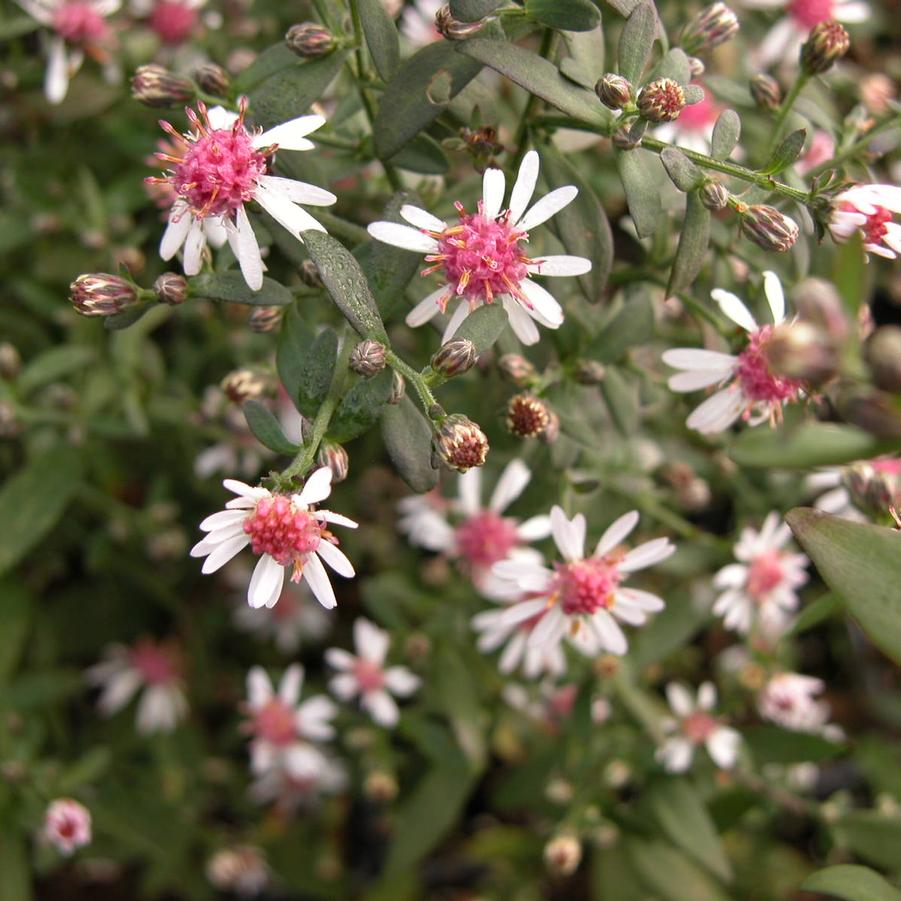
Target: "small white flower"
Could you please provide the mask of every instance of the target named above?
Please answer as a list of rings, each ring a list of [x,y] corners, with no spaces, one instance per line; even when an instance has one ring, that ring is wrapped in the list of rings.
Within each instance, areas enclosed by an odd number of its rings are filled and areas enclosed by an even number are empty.
[[[381,221],[370,224],[368,231],[377,241],[424,254],[431,265],[422,275],[442,270],[444,283],[409,312],[405,322],[412,327],[423,325],[445,309],[453,298],[460,300],[444,332],[442,343],[450,340],[468,314],[485,303],[501,302],[507,312],[514,332],[525,345],[534,344],[540,339],[535,321],[551,329],[559,328],[565,316],[558,302],[530,276],[577,276],[589,271],[592,263],[583,257],[561,255],[532,259],[525,252],[530,231],[556,214],[574,200],[579,190],[573,186],[561,187],[551,192],[528,209],[539,176],[539,156],[534,150],[525,155],[507,207],[503,209],[506,186],[503,171],[489,167],[483,177],[483,195],[475,213],[467,213],[460,202],[455,204],[460,220],[452,225],[419,208],[405,204],[399,214],[409,225]]]
[[[42,835],[45,840],[51,844],[61,853],[67,856],[72,854],[76,849],[90,844],[92,837],[92,820],[90,812],[84,805],[70,798],[59,798],[52,801],[45,810]]]
[[[335,794],[344,790],[348,782],[346,770],[342,764],[327,754],[319,753],[314,757],[304,754],[301,749],[289,749],[279,764],[259,774],[252,783],[249,793],[254,801],[261,804],[273,803],[280,812],[287,815],[299,809],[310,808],[321,796]]]
[[[901,252],[901,225],[893,221],[894,214],[901,214],[901,187],[884,184],[866,184],[852,187],[838,195],[834,202],[834,211],[828,226],[834,241],[844,242],[857,231],[862,235],[864,251],[894,260]]]
[[[737,731],[724,725],[712,715],[717,699],[716,689],[712,683],[706,682],[699,687],[696,700],[684,685],[671,683],[666,686],[667,700],[675,718],[664,721],[664,729],[671,734],[656,752],[657,758],[669,772],[685,772],[690,768],[696,748],[704,745],[713,762],[722,769],[730,769],[736,764],[741,737]]]
[[[136,713],[136,728],[142,734],[173,731],[187,713],[187,701],[185,696],[180,655],[171,644],[159,643],[149,639],[142,639],[131,647],[115,645],[107,649],[104,660],[90,668],[86,674],[89,683],[102,689],[98,704],[101,713],[109,717],[124,708],[137,693],[141,694]]]
[[[397,724],[399,717],[398,707],[392,695],[403,698],[412,695],[420,686],[422,680],[403,666],[385,667],[385,662],[390,642],[389,634],[364,618],[356,618],[353,631],[356,656],[343,649],[331,648],[326,651],[325,658],[328,664],[338,672],[330,681],[330,690],[344,702],[359,696],[361,705],[379,725],[390,729]]]
[[[414,0],[404,8],[399,25],[400,33],[415,47],[421,47],[425,45],[443,39],[436,27],[436,15],[443,5],[443,0]]]
[[[225,509],[206,518],[199,527],[208,534],[190,550],[193,557],[206,557],[202,570],[205,574],[214,573],[249,544],[259,557],[248,587],[248,601],[251,607],[273,606],[281,596],[286,568],[292,567],[291,581],[297,582],[304,578],[318,601],[329,610],[338,603],[322,561],[340,575],[350,578],[355,574],[351,563],[337,545],[338,541],[327,528],[330,523],[356,529],[357,524],[346,517],[328,510],[315,510],[312,506],[327,498],[331,491],[332,472],[323,466],[308,477],[301,492],[293,495],[273,494],[263,487],[252,487],[236,480],[226,479],[222,485],[239,496],[227,503]]]
[[[557,685],[551,679],[545,679],[535,687],[528,687],[509,681],[502,690],[502,697],[509,706],[521,713],[539,722],[550,732],[557,732],[561,723],[568,719],[571,714],[578,695],[578,685],[573,683]]]
[[[255,897],[261,894],[270,882],[271,875],[262,850],[254,846],[246,845],[236,845],[217,851],[209,860],[206,867],[206,875],[213,887],[221,891],[232,892],[241,897]]]
[[[591,556],[585,557],[586,521],[582,513],[569,520],[559,506],[551,510],[552,535],[564,562],[555,564],[553,570],[530,562],[504,561],[495,565],[494,572],[500,578],[511,581],[530,598],[511,605],[501,616],[506,625],[515,625],[539,618],[531,630],[526,646],[543,648],[547,653],[566,637],[583,655],[594,656],[603,651],[624,655],[629,645],[617,620],[637,626],[645,623],[649,614],[664,609],[664,600],[646,591],[622,586],[630,574],[665,560],[676,550],[667,538],[653,539],[627,552],[622,543],[638,524],[639,516],[635,510],[620,517],[605,531]]]
[[[753,426],[768,420],[774,423],[781,419],[783,405],[800,399],[801,382],[771,373],[765,355],[765,349],[775,327],[768,325],[759,326],[749,310],[735,294],[716,288],[711,295],[724,314],[748,333],[748,346],[738,356],[704,349],[682,348],[668,350],[661,356],[664,363],[682,371],[670,378],[668,383],[671,390],[678,392],[691,392],[712,386],[723,386],[694,410],[687,420],[688,427],[706,434],[726,430],[741,416]],[[775,325],[781,324],[785,318],[785,299],[779,279],[773,272],[763,272],[764,288]]]
[[[785,672],[772,676],[758,695],[758,710],[763,717],[789,730],[817,734],[822,734],[827,727],[829,716],[829,704],[815,697],[823,692],[825,685],[821,679],[796,673]]]

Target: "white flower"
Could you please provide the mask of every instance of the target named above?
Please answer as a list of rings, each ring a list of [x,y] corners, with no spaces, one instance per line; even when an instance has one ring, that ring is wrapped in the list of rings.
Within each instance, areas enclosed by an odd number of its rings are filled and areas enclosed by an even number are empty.
[[[208,533],[191,551],[191,557],[206,557],[202,570],[205,574],[215,572],[249,544],[260,557],[248,586],[248,601],[251,607],[273,606],[281,595],[286,567],[292,567],[291,581],[297,582],[303,577],[323,607],[332,608],[338,603],[322,561],[340,575],[350,578],[355,574],[351,563],[337,545],[337,540],[326,527],[332,523],[355,529],[357,524],[344,516],[327,510],[314,510],[312,506],[327,498],[331,491],[332,472],[328,467],[323,467],[311,473],[300,493],[292,495],[272,494],[269,490],[229,479],[222,484],[239,497],[226,503],[226,509],[207,517],[200,525],[200,529]]]
[[[503,171],[489,167],[483,177],[483,195],[475,213],[468,213],[457,201],[458,223],[451,225],[428,212],[408,204],[402,207],[399,215],[410,225],[387,222],[373,222],[367,230],[374,238],[391,245],[426,254],[426,260],[432,264],[422,275],[443,270],[444,284],[421,301],[410,312],[405,320],[410,327],[422,325],[444,310],[454,297],[460,301],[444,332],[442,342],[449,340],[469,313],[485,303],[501,302],[507,312],[514,332],[524,344],[535,344],[540,336],[534,321],[556,330],[563,323],[563,311],[558,302],[530,276],[576,276],[590,271],[591,263],[585,258],[561,255],[532,259],[525,252],[530,231],[571,203],[579,191],[575,186],[564,186],[551,192],[528,209],[539,175],[539,156],[534,150],[525,155],[507,207],[503,208],[506,185]]]
[[[522,522],[502,514],[523,492],[531,480],[531,472],[523,462],[515,458],[504,469],[486,507],[481,504],[482,473],[480,468],[472,468],[458,477],[459,498],[456,502],[442,503],[430,495],[401,500],[399,527],[408,537],[412,544],[443,554],[464,566],[479,591],[489,598],[509,597],[509,584],[493,575],[491,567],[502,560],[517,560],[540,564],[540,553],[522,546],[526,542],[540,540],[550,535],[550,521],[547,515],[536,516]]]
[[[556,686],[551,679],[546,679],[537,685],[537,692],[532,686],[528,687],[509,681],[502,690],[502,697],[510,707],[539,722],[550,732],[557,732],[559,727],[571,714],[578,695],[578,685],[573,683]]]
[[[327,754],[321,753],[312,758],[294,749],[289,749],[280,763],[257,776],[248,791],[252,799],[261,804],[274,803],[280,812],[289,814],[300,808],[308,808],[323,795],[330,795],[342,791],[347,785],[347,774],[342,764]]]
[[[718,697],[713,683],[705,682],[699,687],[696,701],[686,687],[677,683],[669,683],[666,688],[667,701],[676,719],[669,719],[664,722],[664,729],[671,734],[656,752],[656,757],[669,772],[685,772],[690,768],[696,749],[703,744],[715,764],[722,769],[730,769],[736,764],[741,737],[737,731],[721,724],[712,714]]]
[[[199,274],[211,222],[214,230],[222,228],[249,287],[256,291],[262,287],[264,266],[258,243],[245,209],[247,202],[256,201],[274,219],[300,241],[305,230],[325,231],[324,227],[298,204],[329,206],[338,200],[331,192],[304,182],[267,174],[270,156],[277,150],[304,151],[315,146],[305,137],[322,126],[326,120],[316,115],[302,116],[264,131],[252,132],[243,125],[247,102],[242,98],[237,115],[217,106],[209,110],[198,102],[199,115],[188,109],[192,132],[180,134],[167,122],[160,123],[176,144],[177,155],[158,153],[157,157],[173,166],[166,178],[148,179],[151,183],[171,185],[177,196],[169,215],[169,222],[160,244],[160,256],[169,261],[184,246],[183,267],[187,275]]]
[[[124,708],[139,691],[141,696],[137,709],[136,726],[141,734],[172,731],[187,714],[187,702],[185,697],[180,657],[176,649],[170,644],[156,642],[150,639],[142,639],[131,647],[115,645],[107,649],[104,660],[90,668],[86,674],[89,683],[102,689],[98,704],[101,713],[109,717]]]
[[[436,27],[436,15],[443,5],[443,0],[414,0],[404,8],[399,25],[400,33],[416,48],[443,39]]]
[[[255,897],[261,894],[270,882],[271,875],[262,850],[254,846],[246,845],[236,845],[218,851],[210,858],[206,866],[206,875],[211,884],[220,891],[232,892],[241,897]]]
[[[70,798],[59,798],[52,801],[45,810],[42,835],[45,840],[51,844],[61,853],[67,856],[71,854],[78,848],[90,844],[92,837],[92,820],[90,812],[84,805]]]
[[[361,705],[379,725],[390,729],[398,723],[399,711],[392,695],[403,698],[411,695],[420,687],[420,679],[406,668],[400,666],[388,667],[384,666],[390,642],[389,634],[364,618],[356,618],[353,631],[356,657],[343,649],[331,648],[326,651],[325,658],[328,664],[338,672],[330,681],[330,690],[344,702],[359,696]]]
[[[322,752],[310,743],[327,741],[335,735],[330,721],[337,715],[336,705],[325,695],[316,695],[299,704],[304,674],[303,666],[294,663],[286,669],[276,692],[269,677],[261,667],[254,667],[248,672],[247,683],[248,699],[245,706],[248,717],[243,730],[250,734],[251,770],[256,774],[264,773],[289,761],[294,773],[317,772],[322,764]]]
[[[741,416],[754,426],[769,419],[773,423],[781,419],[783,405],[798,400],[801,390],[801,382],[771,373],[764,352],[774,330],[770,325],[759,326],[749,310],[735,294],[716,288],[711,295],[724,314],[748,333],[748,345],[738,356],[705,349],[682,348],[668,350],[662,356],[663,362],[682,372],[669,378],[669,389],[678,392],[690,392],[709,387],[725,385],[694,410],[687,420],[687,426],[705,434],[726,430]],[[781,324],[785,318],[785,301],[779,278],[772,272],[763,272],[764,288],[775,325]]]
[[[567,637],[578,650],[589,657],[606,650],[617,655],[625,654],[629,644],[617,620],[634,625],[644,624],[648,614],[663,609],[664,600],[646,591],[621,586],[631,573],[663,561],[676,550],[667,538],[653,539],[627,552],[621,545],[638,523],[639,515],[635,510],[620,517],[605,531],[591,556],[585,558],[586,519],[581,513],[569,521],[560,507],[556,506],[551,511],[552,534],[564,562],[556,563],[553,570],[539,565],[517,561],[503,561],[494,566],[495,575],[514,583],[531,598],[514,604],[503,613],[503,622],[511,626],[541,617],[531,630],[527,646],[550,650]]]
[[[758,695],[758,710],[763,717],[789,730],[808,733],[822,734],[827,727],[829,712],[829,704],[816,698],[824,690],[825,685],[821,679],[795,673],[785,672],[772,676]]]
[[[893,221],[893,215],[901,213],[901,187],[884,184],[868,184],[851,187],[835,198],[829,230],[834,240],[842,242],[858,231],[862,235],[864,251],[894,260],[901,252],[901,225]]]
[[[714,603],[713,612],[723,617],[725,627],[746,635],[755,624],[767,635],[778,635],[785,629],[790,614],[797,609],[799,602],[797,590],[808,581],[806,568],[810,560],[803,554],[784,549],[791,537],[790,529],[774,510],[766,518],[759,532],[749,527],[744,528],[734,550],[738,563],[730,564],[720,570],[714,578],[714,586],[722,592]]]
[[[106,45],[111,44],[112,32],[105,18],[116,12],[121,5],[120,0],[17,0],[18,4],[35,20],[56,33],[48,40],[47,55],[48,59],[44,85],[45,96],[50,103],[55,104],[62,102],[68,91],[70,79],[80,68],[86,53],[103,62],[107,61]]]

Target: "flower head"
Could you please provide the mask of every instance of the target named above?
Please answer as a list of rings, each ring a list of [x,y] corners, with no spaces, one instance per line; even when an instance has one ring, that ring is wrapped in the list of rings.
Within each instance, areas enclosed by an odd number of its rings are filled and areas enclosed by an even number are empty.
[[[156,0],[150,13],[148,21],[149,26],[157,35],[163,43],[170,45],[177,45],[183,43],[192,35],[198,24],[198,11],[207,0]]]
[[[696,103],[684,106],[675,121],[668,121],[654,129],[654,135],[661,140],[702,153],[708,153],[715,124],[723,108],[714,100],[709,90],[704,89],[704,97]]]
[[[530,231],[567,206],[576,196],[579,190],[571,185],[554,190],[528,209],[538,178],[539,156],[532,150],[524,158],[507,207],[503,209],[506,181],[501,169],[487,168],[483,182],[483,195],[475,212],[470,213],[457,201],[458,222],[450,224],[411,204],[402,207],[400,213],[409,225],[386,222],[372,223],[368,230],[373,237],[391,245],[426,254],[426,261],[431,264],[422,275],[441,271],[444,284],[414,307],[405,319],[409,326],[420,326],[445,309],[453,299],[460,301],[444,332],[442,343],[449,341],[468,314],[483,304],[500,302],[507,311],[514,332],[524,344],[534,344],[540,339],[534,321],[554,330],[563,323],[563,311],[555,299],[530,276],[581,276],[592,268],[589,259],[565,255],[532,258],[525,253]]]
[[[358,525],[346,517],[328,510],[318,510],[313,507],[330,495],[332,475],[330,468],[322,467],[311,474],[299,494],[274,494],[267,489],[228,479],[222,484],[239,497],[227,502],[225,510],[207,517],[200,525],[201,530],[209,533],[190,551],[193,557],[206,557],[202,571],[208,574],[216,571],[248,545],[260,558],[254,570],[248,589],[248,601],[251,607],[273,606],[281,596],[286,568],[291,568],[291,581],[298,582],[303,577],[320,603],[327,608],[336,607],[337,600],[322,561],[341,576],[354,577],[353,566],[338,546],[338,540],[327,528],[331,523],[355,529]]]
[[[241,897],[255,897],[263,892],[270,880],[270,873],[263,852],[257,847],[249,845],[236,845],[217,851],[208,861],[206,867],[206,875],[211,884],[220,891],[232,892]]]
[[[829,715],[829,705],[816,697],[826,688],[824,682],[817,678],[796,673],[784,672],[772,676],[760,692],[757,703],[761,716],[789,730],[810,733],[822,733],[827,726]]]
[[[78,848],[90,844],[92,837],[92,820],[90,812],[84,805],[70,798],[59,798],[52,801],[44,812],[43,837],[60,852],[65,855],[70,855]]]
[[[70,300],[76,310],[83,315],[93,317],[103,317],[117,314],[136,303],[138,298],[136,287],[132,282],[120,276],[108,273],[92,273],[79,275],[70,285]]]
[[[844,243],[854,232],[861,235],[865,251],[894,260],[901,251],[901,224],[894,222],[894,214],[901,214],[901,187],[881,184],[856,185],[839,194],[835,199],[829,230],[834,240]]]
[[[254,801],[261,804],[274,804],[277,810],[286,815],[300,809],[308,809],[323,795],[330,795],[342,791],[347,785],[347,773],[342,764],[326,753],[321,752],[311,755],[302,748],[288,749],[277,764],[256,776],[250,788],[249,794]]]

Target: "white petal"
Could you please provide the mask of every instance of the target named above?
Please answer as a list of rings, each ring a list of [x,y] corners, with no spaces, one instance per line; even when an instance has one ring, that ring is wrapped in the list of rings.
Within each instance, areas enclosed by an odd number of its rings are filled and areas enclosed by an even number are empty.
[[[724,314],[739,326],[749,332],[757,331],[758,326],[754,318],[743,302],[735,294],[719,289],[714,289],[711,293],[711,297],[716,301]]]
[[[681,372],[669,378],[667,383],[670,390],[681,393],[691,392],[717,384],[728,378],[733,373],[731,369],[725,372],[718,370],[698,370]]]
[[[687,421],[688,427],[703,433],[709,433],[722,431],[731,426],[741,414],[745,406],[746,400],[742,392],[731,387],[718,392],[706,400],[692,412]]]
[[[620,517],[609,526],[601,537],[594,552],[594,557],[603,557],[624,541],[637,525],[640,518],[639,512],[633,510]]]
[[[560,255],[551,255],[542,258],[528,266],[528,271],[532,274],[557,277],[574,276],[585,274],[591,270],[592,264],[590,260],[578,256]]]
[[[553,532],[549,515],[538,515],[520,523],[517,528],[517,535],[523,541],[529,542],[543,539],[549,536]]]
[[[607,610],[601,609],[594,614],[591,621],[598,635],[604,646],[610,653],[621,656],[628,651],[628,643],[622,630]]]
[[[276,560],[265,553],[258,562],[254,570],[248,589],[248,603],[252,608],[272,607],[277,601],[282,592],[285,570]]]
[[[659,612],[665,608],[665,602],[656,595],[643,590],[632,588],[620,588],[616,593],[616,600],[618,604],[621,601],[636,606],[645,612]]]
[[[254,139],[253,143],[256,148],[265,147],[277,143],[281,149],[290,150],[308,150],[313,146],[311,142],[306,140],[306,136],[321,127],[326,122],[323,117],[316,115],[306,115],[286,122],[265,131]]]
[[[540,164],[538,152],[532,150],[525,154],[519,169],[518,175],[512,191],[509,207],[509,221],[515,228],[533,196],[539,173]]]
[[[222,485],[229,491],[241,497],[246,497],[255,500],[261,499],[265,497],[271,497],[271,492],[260,486],[251,486],[245,483],[235,479],[224,479]]]
[[[502,512],[519,497],[531,479],[531,473],[528,467],[519,459],[514,459],[505,468],[491,496],[489,505],[490,509],[496,512]]]
[[[717,698],[716,687],[709,681],[703,683],[699,686],[697,700],[699,708],[706,711],[712,711],[716,705]]]
[[[173,258],[183,245],[194,220],[193,215],[189,212],[186,204],[181,201],[176,201],[171,208],[167,226],[161,240],[159,252],[162,259],[167,261]]]
[[[358,523],[352,520],[347,517],[328,510],[320,509],[313,513],[314,517],[319,520],[349,528],[355,529],[358,528]]]
[[[523,344],[528,346],[536,344],[540,339],[540,334],[535,323],[524,306],[509,295],[505,295],[502,301],[504,308],[508,314],[510,325],[515,335]]]
[[[572,520],[568,519],[562,509],[555,505],[550,512],[552,527],[552,533],[556,544],[562,556],[570,561],[583,559],[586,528],[586,520],[582,514],[577,514]]]
[[[337,604],[335,594],[324,566],[316,554],[310,554],[304,562],[302,574],[317,600],[325,609],[333,609]]]
[[[621,572],[632,572],[658,563],[666,559],[674,553],[676,549],[675,545],[671,544],[668,538],[658,538],[640,545],[628,553],[618,566]]]
[[[359,691],[359,686],[355,676],[350,673],[340,673],[332,678],[329,682],[330,689],[340,700],[347,701],[354,697]]]
[[[247,516],[246,512],[237,510],[223,510],[211,515],[207,517],[200,523],[199,527],[202,531],[211,532],[242,522]]]
[[[259,245],[243,205],[236,209],[236,218],[237,256],[240,268],[247,284],[252,290],[257,291],[262,288],[263,280],[263,267]]]
[[[442,232],[447,228],[447,224],[443,221],[427,211],[410,204],[404,204],[400,210],[400,216],[406,221],[418,229],[422,229],[430,231]]]
[[[258,182],[253,196],[264,209],[270,215],[290,233],[299,240],[302,240],[302,232],[309,230],[324,232],[326,228],[306,211],[294,203],[281,193],[275,191],[262,182]]]
[[[314,185],[288,178],[265,175],[259,178],[258,183],[263,184],[272,192],[279,194],[294,203],[318,206],[329,206],[337,203],[337,196],[329,191]]]
[[[695,708],[695,704],[690,693],[683,684],[673,682],[668,684],[665,690],[669,706],[678,717],[684,718],[692,714]]]
[[[59,104],[65,98],[69,84],[69,65],[66,53],[65,43],[61,37],[56,36],[50,41],[44,85],[45,96],[50,104]]]
[[[498,578],[513,582],[522,589],[528,591],[543,591],[550,583],[552,576],[551,571],[539,566],[525,565],[521,562],[516,560],[504,560],[493,565],[492,571]]]
[[[185,274],[189,276],[197,275],[201,269],[204,249],[206,242],[201,220],[191,217],[188,233],[185,240],[183,266]]]
[[[774,324],[778,325],[785,319],[785,301],[784,294],[781,283],[776,273],[769,271],[764,271],[763,275],[764,291],[768,301],[773,318]]]
[[[504,626],[513,626],[526,621],[541,613],[547,609],[547,602],[543,599],[534,599],[516,603],[510,606],[503,614],[501,620]]]
[[[442,336],[442,345],[452,339],[458,329],[470,312],[470,307],[468,301],[462,300],[458,305],[448,322]]]
[[[209,216],[202,221],[202,226],[208,244],[217,249],[222,247],[226,243],[228,236],[227,231],[223,224],[222,217]]]
[[[316,552],[336,573],[347,578],[352,578],[355,574],[354,568],[350,561],[340,549],[329,541],[321,541],[317,547]]]
[[[412,308],[405,318],[405,323],[411,327],[418,327],[429,321],[440,312],[438,301],[450,296],[452,290],[446,285],[432,292]]]
[[[483,177],[483,214],[487,219],[492,220],[496,218],[502,208],[506,184],[503,171],[496,168],[487,168]]]
[[[564,208],[576,198],[579,189],[574,186],[564,186],[551,192],[536,203],[523,217],[517,224],[517,230],[529,231],[547,220]]]
[[[722,769],[730,769],[735,765],[741,740],[740,734],[731,728],[720,727],[707,739],[706,748],[712,760]]]
[[[286,704],[290,706],[296,705],[299,699],[304,673],[303,668],[298,664],[292,664],[285,671],[280,682],[278,694],[280,699]]]
[[[702,370],[723,373],[731,372],[735,365],[737,357],[724,353],[702,349],[686,348],[675,348],[663,353],[661,359],[667,365],[673,368],[690,371]]]
[[[379,221],[369,225],[367,230],[372,237],[384,243],[404,249],[422,253],[435,253],[438,249],[438,242],[433,238],[414,228],[398,223]]]
[[[693,746],[687,739],[680,737],[675,737],[667,740],[657,752],[659,759],[667,771],[676,773],[684,772],[690,767],[694,751]]]
[[[263,706],[270,700],[274,693],[273,686],[266,672],[260,666],[255,666],[248,672],[247,681],[247,689],[249,705],[253,708],[258,708]]]
[[[384,661],[387,654],[390,642],[390,637],[387,631],[381,629],[364,617],[358,617],[354,623],[353,629],[355,646],[359,656],[371,662],[379,665]]]
[[[556,300],[543,286],[529,279],[525,279],[520,284],[520,288],[532,306],[531,310],[527,309],[538,321],[550,328],[558,328],[562,323],[564,319],[563,311],[560,305]]]
[[[353,671],[356,662],[356,658],[346,650],[338,648],[330,648],[325,651],[325,659],[329,666],[340,671]]]
[[[544,614],[531,631],[527,643],[529,648],[542,648],[558,644],[569,625],[569,620],[557,604]]]
[[[421,683],[420,678],[408,670],[406,667],[399,666],[387,669],[384,674],[386,687],[395,695],[401,697],[406,697],[414,693],[419,687]]]
[[[459,506],[460,512],[469,517],[475,516],[481,509],[481,469],[474,467],[458,477],[458,484]]]
[[[250,543],[250,537],[243,531],[239,534],[218,544],[207,556],[201,570],[203,574],[210,574],[218,570],[235,556],[246,546]]]
[[[368,710],[376,722],[383,727],[392,728],[399,720],[399,710],[396,703],[386,691],[375,691],[364,695],[361,702],[361,706]]]
[[[306,480],[303,488],[296,500],[299,505],[307,507],[320,502],[328,497],[331,491],[332,472],[329,467],[320,467],[311,474]]]

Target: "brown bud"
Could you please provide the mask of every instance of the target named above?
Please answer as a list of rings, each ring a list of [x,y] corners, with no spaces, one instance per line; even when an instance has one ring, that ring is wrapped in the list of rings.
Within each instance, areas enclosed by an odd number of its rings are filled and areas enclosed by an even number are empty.
[[[220,383],[220,388],[233,403],[240,405],[250,400],[258,399],[268,392],[272,386],[271,380],[261,371],[245,367],[233,371],[227,374]]]
[[[781,105],[783,96],[781,87],[776,79],[766,74],[757,74],[751,78],[749,83],[750,91],[756,105],[762,110],[775,111]]]
[[[391,405],[399,404],[404,397],[406,392],[406,384],[404,378],[395,370],[392,374],[392,384],[391,393],[387,402]]]
[[[839,366],[838,350],[829,337],[812,324],[800,320],[792,322],[786,322],[776,326],[763,351],[768,367],[776,374],[803,381],[812,386],[820,386],[835,376]]]
[[[14,380],[18,375],[21,370],[21,356],[17,348],[12,344],[8,342],[2,342],[0,345],[0,377],[9,380]]]
[[[766,251],[787,252],[796,242],[799,232],[799,227],[793,220],[771,206],[762,204],[752,206],[740,212],[740,228],[744,235]]]
[[[430,363],[432,369],[444,376],[449,378],[465,373],[474,366],[478,358],[478,352],[474,343],[468,339],[452,339],[443,345],[432,357]]]
[[[684,29],[680,41],[681,47],[687,55],[694,56],[706,54],[716,47],[732,39],[739,31],[739,22],[734,11],[721,2],[715,2],[701,11]]]
[[[489,448],[488,439],[478,426],[463,414],[453,414],[448,416],[440,423],[433,441],[433,453],[449,467],[461,473],[484,464]]]
[[[520,354],[505,354],[499,358],[497,365],[504,377],[518,387],[526,387],[537,374],[534,365]]]
[[[284,314],[284,307],[280,306],[255,306],[251,312],[248,319],[248,325],[251,331],[257,333],[266,333],[274,331],[279,327]]]
[[[550,410],[545,402],[536,396],[526,393],[513,396],[508,403],[506,414],[506,424],[508,429],[513,435],[523,438],[540,436],[545,432],[551,420]]]
[[[592,360],[579,360],[576,366],[574,376],[576,381],[580,384],[589,386],[599,384],[604,380],[606,373],[604,365],[598,361]]]
[[[887,325],[876,329],[864,346],[865,356],[875,383],[880,389],[901,394],[901,326]]]
[[[321,446],[318,455],[318,462],[320,467],[328,467],[332,473],[332,482],[337,483],[346,479],[349,471],[349,457],[346,450],[340,445],[335,443],[325,441]]]
[[[122,277],[107,273],[81,274],[70,286],[70,300],[77,311],[86,316],[109,316],[117,314],[137,302],[138,296],[136,286]]]
[[[170,305],[179,305],[187,299],[189,292],[187,279],[178,273],[166,272],[159,276],[154,282],[153,289],[160,301]]]
[[[729,191],[721,184],[711,180],[707,180],[700,189],[700,198],[703,205],[709,210],[714,211],[718,211],[726,208],[730,197]]]
[[[569,833],[563,833],[551,839],[545,846],[543,856],[546,867],[553,874],[559,876],[568,876],[575,872],[581,862],[582,852],[581,843],[576,835]]]
[[[807,40],[801,48],[800,59],[802,70],[809,75],[821,74],[829,70],[836,61],[845,56],[850,48],[850,38],[847,32],[841,24],[833,20],[819,22],[811,31]]]
[[[207,93],[219,97],[226,97],[230,87],[230,76],[224,68],[214,63],[206,63],[197,68],[195,72],[195,79],[202,90]]]
[[[633,89],[632,84],[624,77],[615,73],[607,73],[595,84],[595,92],[602,103],[612,110],[619,110],[626,106],[631,100]]]
[[[665,122],[677,120],[686,104],[685,95],[682,87],[674,80],[667,78],[658,78],[643,87],[639,93],[637,104],[642,117],[651,122]]]
[[[386,366],[386,349],[384,345],[369,338],[358,343],[351,353],[349,364],[351,370],[365,378],[372,378]]]
[[[303,261],[299,269],[299,275],[302,282],[309,287],[319,289],[323,288],[323,283],[317,265],[310,259]]]
[[[290,27],[285,36],[285,42],[289,49],[302,58],[312,59],[324,56],[331,52],[336,46],[335,40],[329,29],[317,22],[304,22]]]
[[[465,40],[482,30],[488,21],[484,19],[471,22],[464,22],[454,18],[448,5],[441,6],[435,16],[435,26],[438,33],[449,40],[456,41]]]
[[[131,92],[133,98],[150,107],[166,107],[188,103],[194,99],[196,91],[193,83],[188,79],[175,75],[159,64],[140,65],[135,72],[131,84]]]

